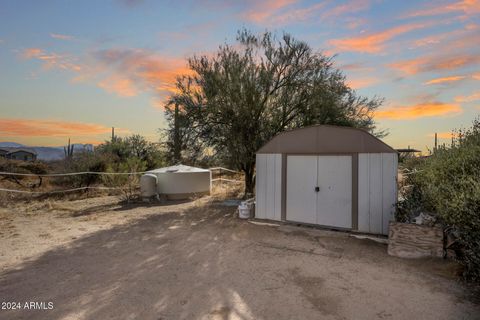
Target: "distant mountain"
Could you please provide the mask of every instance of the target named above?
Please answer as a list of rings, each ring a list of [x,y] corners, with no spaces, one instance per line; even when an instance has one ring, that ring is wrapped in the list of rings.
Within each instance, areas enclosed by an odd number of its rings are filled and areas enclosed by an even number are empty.
[[[0,142],[0,147],[10,147],[19,148],[23,147],[35,150],[37,153],[37,159],[46,161],[59,160],[63,159],[65,155],[64,154],[64,146],[54,147],[32,146],[28,146],[12,142]],[[93,146],[90,144],[74,144],[74,153],[79,152],[89,151],[93,151]]]
[[[12,147],[16,148],[20,147],[24,147],[24,145],[12,142],[0,142],[0,147]]]

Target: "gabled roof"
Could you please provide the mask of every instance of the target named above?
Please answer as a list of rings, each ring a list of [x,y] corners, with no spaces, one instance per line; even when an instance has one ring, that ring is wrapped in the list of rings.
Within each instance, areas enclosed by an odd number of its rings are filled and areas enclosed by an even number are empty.
[[[21,147],[20,148],[14,147],[0,147],[0,150],[6,151],[8,153],[6,154],[11,154],[22,151],[25,152],[30,153],[36,155],[37,155],[37,152],[35,150],[27,148]]]
[[[317,125],[313,126],[281,132],[256,152],[260,154],[267,153],[315,154],[335,154],[358,153],[397,153],[397,151],[382,141],[365,130],[349,127],[326,125]]]

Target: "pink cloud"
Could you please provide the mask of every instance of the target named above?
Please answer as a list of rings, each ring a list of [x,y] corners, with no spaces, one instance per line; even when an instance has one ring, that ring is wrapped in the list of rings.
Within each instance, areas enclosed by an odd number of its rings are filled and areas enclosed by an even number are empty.
[[[475,14],[480,13],[480,0],[463,0],[458,2],[444,4],[440,4],[436,2],[432,2],[432,5],[427,8],[422,9],[411,12],[406,16],[410,17],[414,17],[431,16],[442,15],[452,13],[462,13],[466,15],[471,15]]]
[[[339,51],[347,51],[369,53],[381,53],[385,48],[385,42],[395,37],[408,32],[425,27],[425,24],[406,24],[379,32],[343,39],[334,39],[329,41],[329,44],[335,47]]]
[[[347,80],[346,82],[348,86],[354,89],[359,89],[368,87],[373,85],[378,82],[378,79],[370,77],[364,77],[360,78],[347,78]]]
[[[107,92],[114,93],[121,97],[128,97],[137,96],[138,92],[133,83],[130,79],[126,78],[122,78],[117,75],[113,75],[99,82],[98,85],[101,88],[105,89]]]
[[[467,96],[459,96],[455,97],[455,101],[458,102],[469,102],[476,101],[480,100],[480,91],[479,91]]]
[[[265,21],[273,15],[279,10],[293,4],[299,0],[266,0],[264,1],[253,2],[252,8],[250,8],[247,12],[243,14],[246,19],[253,22],[260,23]]]
[[[427,85],[438,84],[442,84],[454,82],[459,81],[466,78],[464,77],[466,76],[450,76],[448,77],[442,77],[433,79],[426,82],[424,83]]]
[[[353,13],[361,11],[368,9],[371,5],[372,0],[351,0],[343,4],[336,6],[335,7],[331,9],[326,11],[322,16],[322,18],[333,18],[341,16],[346,14]]]
[[[473,54],[452,54],[444,56],[427,56],[399,61],[389,64],[391,68],[399,70],[406,74],[412,75],[423,72],[449,70],[453,70],[478,64],[480,61],[480,56]]]

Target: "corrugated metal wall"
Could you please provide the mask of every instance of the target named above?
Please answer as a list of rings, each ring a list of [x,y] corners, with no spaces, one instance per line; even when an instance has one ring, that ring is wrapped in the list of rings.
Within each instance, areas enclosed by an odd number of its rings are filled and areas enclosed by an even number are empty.
[[[255,217],[260,219],[281,220],[281,186],[282,164],[282,154],[256,154],[256,200]]]
[[[363,153],[358,155],[358,231],[376,234],[388,234],[388,226],[393,217],[395,210],[395,204],[397,200],[397,154],[391,153]],[[265,219],[281,221],[282,188],[281,184],[282,176],[282,154],[256,154],[256,161],[257,174],[256,179],[256,200],[255,217],[259,219]]]
[[[389,221],[393,219],[393,215],[395,211],[394,205],[397,199],[397,187],[396,183],[397,173],[397,154],[389,153],[374,153],[368,154],[364,153],[359,155],[358,174],[358,230],[364,232],[379,234],[388,234],[388,229]]]

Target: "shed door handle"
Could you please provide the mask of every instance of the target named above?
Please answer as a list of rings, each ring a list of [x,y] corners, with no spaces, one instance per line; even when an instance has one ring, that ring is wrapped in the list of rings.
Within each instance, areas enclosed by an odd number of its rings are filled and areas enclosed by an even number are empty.
[[[315,188],[315,192],[319,192],[320,191],[320,187],[316,186]]]

